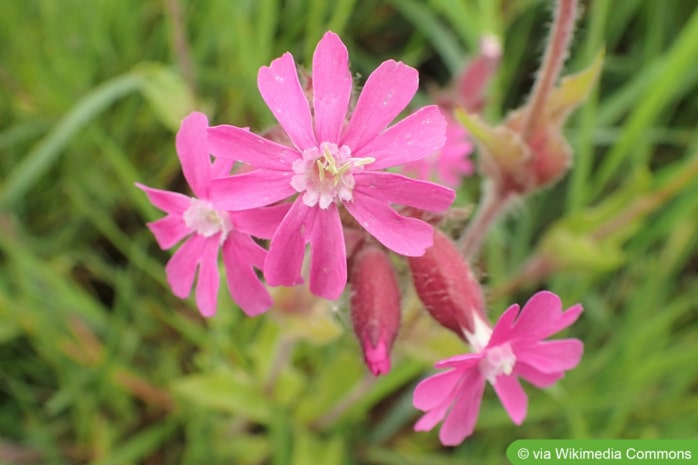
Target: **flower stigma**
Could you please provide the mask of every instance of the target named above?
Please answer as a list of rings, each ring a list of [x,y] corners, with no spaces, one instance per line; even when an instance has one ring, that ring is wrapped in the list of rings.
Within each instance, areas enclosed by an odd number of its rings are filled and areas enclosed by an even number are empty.
[[[353,174],[362,171],[364,166],[374,162],[375,158],[368,157],[360,158],[351,158],[351,148],[345,145],[339,147],[333,143],[324,142],[318,147],[314,147],[303,151],[303,158],[295,161],[292,166],[295,175],[291,178],[291,186],[298,192],[303,194],[302,200],[307,206],[312,207],[318,204],[321,209],[327,209],[331,203],[337,200],[344,201],[349,201],[353,200],[352,193],[355,183]]]

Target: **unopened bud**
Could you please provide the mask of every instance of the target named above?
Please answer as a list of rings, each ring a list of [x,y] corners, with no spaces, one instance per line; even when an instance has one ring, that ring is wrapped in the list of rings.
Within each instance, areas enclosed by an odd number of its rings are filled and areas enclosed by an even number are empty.
[[[484,312],[484,299],[481,288],[466,262],[451,239],[438,229],[434,229],[434,239],[433,246],[427,250],[422,257],[408,257],[414,283],[418,296],[431,316],[443,326],[453,331],[461,338],[465,339],[465,331],[475,333],[475,318],[487,322]]]
[[[485,91],[487,86],[491,80],[498,67],[502,53],[500,41],[496,36],[490,34],[482,37],[480,43],[480,51],[478,56],[470,62],[466,68],[459,75],[456,82],[458,102],[469,112],[479,112],[485,104]]]
[[[391,261],[387,254],[377,246],[367,246],[358,252],[352,260],[350,278],[351,292],[351,315],[355,333],[362,347],[366,364],[370,370],[375,376],[388,373],[391,367],[390,353],[400,324],[400,307],[401,301],[400,292]]]

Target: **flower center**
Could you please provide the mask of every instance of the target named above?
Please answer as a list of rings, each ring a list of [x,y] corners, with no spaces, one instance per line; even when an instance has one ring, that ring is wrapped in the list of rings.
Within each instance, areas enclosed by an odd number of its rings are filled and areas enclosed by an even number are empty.
[[[233,229],[228,212],[214,209],[211,202],[194,198],[190,198],[190,207],[184,212],[183,217],[186,226],[201,235],[207,238],[221,232],[221,244],[226,238],[228,233]]]
[[[496,377],[500,375],[510,375],[516,362],[516,357],[511,348],[511,346],[508,342],[491,348],[486,349],[479,365],[480,370],[484,377],[494,386]]]
[[[303,202],[308,206],[312,207],[318,204],[323,209],[327,209],[331,203],[337,200],[352,201],[352,193],[355,183],[353,174],[362,171],[364,166],[374,162],[375,158],[351,158],[351,148],[345,145],[339,147],[333,143],[323,142],[320,146],[305,150],[302,155],[302,159],[294,161],[292,167],[295,174],[291,180],[291,186],[298,192],[303,194]]]

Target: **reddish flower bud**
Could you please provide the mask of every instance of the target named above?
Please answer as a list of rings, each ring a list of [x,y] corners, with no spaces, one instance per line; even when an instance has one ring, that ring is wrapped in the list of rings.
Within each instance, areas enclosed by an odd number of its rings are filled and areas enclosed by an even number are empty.
[[[487,322],[484,312],[485,305],[481,287],[473,275],[468,265],[451,239],[438,229],[434,229],[434,243],[422,257],[407,257],[412,272],[413,280],[417,293],[431,316],[443,326],[453,331],[461,338],[465,338],[464,330],[470,333],[475,333],[475,315],[482,321]]]
[[[486,35],[481,38],[479,55],[469,63],[467,67],[458,76],[456,84],[457,98],[461,105],[469,112],[479,112],[485,104],[485,90],[497,69],[501,58],[502,52],[500,43],[497,37],[492,35]]]
[[[401,303],[400,292],[393,268],[388,255],[381,249],[375,246],[367,246],[358,252],[352,260],[350,282],[352,291],[351,296],[351,314],[354,330],[363,350],[366,364],[375,376],[388,373],[391,367],[390,352],[399,327],[400,319],[400,307]]]

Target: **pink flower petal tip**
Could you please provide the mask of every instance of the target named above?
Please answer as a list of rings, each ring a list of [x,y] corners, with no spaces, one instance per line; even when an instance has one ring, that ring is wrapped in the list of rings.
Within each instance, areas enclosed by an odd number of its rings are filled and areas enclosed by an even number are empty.
[[[382,338],[378,343],[376,347],[371,347],[370,344],[364,346],[364,356],[366,364],[374,376],[378,376],[389,372],[391,368],[391,362],[389,350],[387,345]]]

